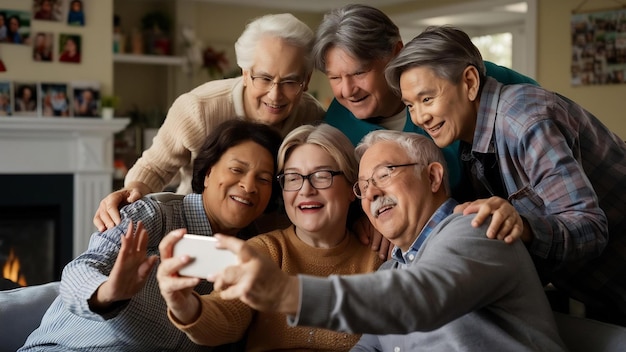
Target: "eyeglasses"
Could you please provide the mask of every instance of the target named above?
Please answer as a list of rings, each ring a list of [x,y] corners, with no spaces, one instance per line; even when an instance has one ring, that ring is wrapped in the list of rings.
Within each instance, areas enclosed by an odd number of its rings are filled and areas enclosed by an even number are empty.
[[[294,95],[298,94],[304,85],[304,81],[286,80],[275,82],[272,77],[264,76],[257,76],[251,75],[252,84],[255,88],[263,91],[268,92],[276,85],[277,85],[279,89],[282,88],[283,94]]]
[[[307,175],[303,175],[298,173],[286,173],[276,176],[281,187],[285,191],[299,191],[302,187],[306,178],[312,187],[319,190],[322,189],[326,189],[332,186],[334,176],[343,174],[343,171],[321,170]]]
[[[390,183],[392,174],[397,168],[410,166],[423,165],[419,163],[406,163],[408,164],[388,165],[381,165],[377,167],[373,170],[372,177],[366,180],[361,179],[356,182],[353,187],[353,192],[359,199],[363,199],[369,187],[370,181],[373,186],[375,186],[379,188],[387,186]]]

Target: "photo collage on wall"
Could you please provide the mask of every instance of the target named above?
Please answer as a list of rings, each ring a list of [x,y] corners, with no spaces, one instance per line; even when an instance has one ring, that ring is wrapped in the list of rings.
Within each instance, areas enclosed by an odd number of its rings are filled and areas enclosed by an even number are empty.
[[[575,86],[588,85],[622,84],[626,83],[626,9],[619,9],[586,13],[576,13],[571,16],[572,59],[571,64],[571,84]]]
[[[87,0],[22,0],[32,2],[32,10],[28,11],[0,7],[0,73],[7,70],[2,59],[3,53],[18,46],[29,46],[33,48],[29,53],[33,61],[44,63],[57,62],[76,64],[81,63],[82,36],[72,32],[71,28],[84,27],[85,23],[84,7]],[[78,117],[99,117],[100,100],[100,86],[99,82],[83,81],[61,82],[41,82],[0,80],[0,116],[12,116],[57,118]],[[38,30],[37,25],[45,22],[57,24],[46,25],[46,30]]]
[[[100,86],[96,81],[53,82],[0,81],[0,116],[19,116],[55,118],[80,117],[100,117],[99,111],[101,102]]]
[[[47,31],[32,30],[39,21],[56,22],[68,28],[85,26],[84,0],[32,0],[32,11],[24,11],[0,7],[0,44],[10,44],[32,46],[32,60],[39,62],[52,62],[57,61],[67,63],[76,64],[81,62],[82,39],[80,35],[75,33],[59,33],[55,39],[55,33]],[[0,73],[5,69],[0,50]]]

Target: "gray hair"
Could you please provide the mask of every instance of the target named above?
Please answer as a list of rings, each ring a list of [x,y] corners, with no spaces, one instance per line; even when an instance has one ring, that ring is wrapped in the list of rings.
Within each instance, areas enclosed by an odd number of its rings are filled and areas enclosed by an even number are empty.
[[[388,85],[400,96],[400,89],[399,84],[402,73],[416,67],[424,66],[432,70],[436,76],[456,84],[461,81],[463,72],[469,65],[474,66],[478,70],[481,83],[485,81],[485,66],[480,52],[472,42],[469,36],[459,28],[447,26],[433,26],[426,28],[423,32],[407,43],[397,56],[389,62],[385,70],[385,75]]]
[[[311,51],[314,39],[314,32],[304,23],[291,14],[287,13],[266,15],[255,19],[247,24],[243,32],[235,44],[235,49],[238,66],[243,70],[249,70],[254,64],[255,51],[257,50],[257,45],[263,37],[268,36],[279,38],[283,40],[289,44],[299,48],[303,48],[306,54],[304,58],[307,77],[313,70],[311,55]]]
[[[345,51],[355,58],[369,62],[388,57],[393,54],[394,49],[398,42],[402,42],[399,29],[386,14],[376,8],[364,5],[352,4],[331,11],[325,14],[323,19],[318,27],[313,52],[315,67],[322,72],[326,72],[325,54],[331,48],[336,47]]]
[[[429,137],[411,132],[406,132],[391,130],[376,130],[366,134],[355,149],[355,156],[359,162],[367,149],[380,142],[391,142],[395,143],[405,150],[408,156],[412,159],[411,162],[427,165],[433,162],[440,163],[443,167],[444,171],[443,176],[443,188],[447,196],[450,196],[450,190],[447,164],[442,151]]]
[[[355,158],[353,145],[348,138],[341,131],[334,127],[324,123],[317,125],[303,125],[298,127],[292,131],[286,136],[281,145],[278,152],[278,170],[282,172],[286,161],[291,151],[298,146],[308,144],[317,145],[327,152],[337,163],[348,183],[352,185],[357,179],[358,164]]]

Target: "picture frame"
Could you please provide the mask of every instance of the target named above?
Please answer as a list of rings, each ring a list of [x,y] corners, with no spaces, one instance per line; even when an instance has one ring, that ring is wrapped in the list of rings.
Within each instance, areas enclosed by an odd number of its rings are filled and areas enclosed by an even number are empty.
[[[18,116],[40,117],[40,109],[38,95],[39,90],[38,87],[38,83],[34,82],[23,82],[15,81],[13,84],[13,103],[12,107],[13,115]]]
[[[67,83],[46,83],[42,82],[40,85],[40,103],[42,114],[41,112],[42,117],[56,117],[65,118],[70,117],[70,97]]]
[[[85,10],[84,12],[85,0],[67,0],[68,2],[67,20],[67,24],[71,26],[85,26]]]
[[[38,32],[34,35],[33,44],[33,60],[43,62],[53,62],[53,52],[54,34],[51,32]]]
[[[33,20],[52,21],[58,22],[62,21],[64,16],[63,6],[64,0],[33,0]]]
[[[12,81],[0,81],[0,116],[12,116],[12,105],[13,107],[12,101],[13,97],[12,86]]]
[[[572,47],[571,62],[571,86],[622,84],[626,83],[626,21],[622,20],[626,17],[626,9],[618,8],[617,9],[579,13],[574,13],[571,18],[571,43]]]
[[[31,28],[31,12],[8,9],[0,9],[0,28],[3,22],[5,30],[0,30],[0,43],[6,43],[22,45],[31,45],[31,40],[30,36]]]
[[[78,82],[76,81],[71,83],[72,91],[72,107],[71,114],[75,117],[90,117],[88,118],[100,117],[99,108],[100,110],[100,98],[101,100],[100,86],[98,82]]]
[[[81,63],[82,39],[81,35],[75,34],[63,34],[63,33],[59,35],[59,62],[72,63]]]

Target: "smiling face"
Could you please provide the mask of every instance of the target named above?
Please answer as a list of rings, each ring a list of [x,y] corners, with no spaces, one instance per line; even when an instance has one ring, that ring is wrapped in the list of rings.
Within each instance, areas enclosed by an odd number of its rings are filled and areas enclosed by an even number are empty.
[[[432,69],[422,66],[407,69],[400,77],[400,87],[402,94],[402,100],[408,107],[412,122],[426,131],[440,148],[446,147],[458,139],[471,144],[473,140],[478,108],[477,94],[478,90],[478,72],[472,67],[467,68],[460,83],[456,84],[437,76]]]
[[[263,146],[251,141],[247,141],[230,148],[224,153],[216,164],[211,167],[204,181],[203,201],[204,207],[214,232],[233,234],[245,227],[262,214],[267,205],[271,195],[274,163],[272,155]]]
[[[370,183],[362,201],[362,207],[374,227],[386,238],[392,243],[406,251],[414,241],[423,227],[440,204],[435,198],[429,176],[430,166],[417,166],[396,168],[391,173],[390,183],[384,187],[378,188]],[[403,148],[395,142],[387,141],[381,141],[368,148],[361,158],[359,166],[359,180],[370,179],[375,168],[379,166],[405,164],[413,161]]]
[[[20,24],[18,19],[14,17],[11,17],[9,20],[9,30],[14,33],[18,31],[19,29]]]
[[[299,191],[283,191],[283,195],[286,211],[289,218],[296,227],[296,232],[301,239],[310,245],[317,247],[329,247],[335,245],[343,239],[346,232],[346,224],[348,211],[350,204],[355,198],[350,185],[343,175],[335,175],[331,187],[324,189],[314,189],[308,180],[304,180],[302,187]],[[326,151],[317,145],[309,144],[304,144],[294,148],[285,162],[284,173],[298,173],[304,175],[323,170],[340,171],[338,164]]]
[[[384,68],[391,58],[378,60],[367,64],[353,57],[341,48],[332,47],[325,53],[326,73],[334,96],[338,102],[352,112],[358,119],[366,119],[376,117],[389,117],[398,113],[403,107],[398,97],[393,94],[384,77]]]
[[[303,92],[307,90],[310,77],[305,76],[306,69],[304,59],[306,53],[303,49],[289,44],[280,38],[265,36],[259,42],[255,53],[254,64],[249,70],[243,71],[245,89],[244,90],[244,99],[245,113],[249,120],[271,125],[279,124],[287,118],[300,101]],[[304,82],[302,88],[295,94],[287,92],[279,85],[274,85],[269,91],[256,88],[252,83],[251,76],[259,76],[269,78],[275,82],[288,81],[295,81]]]
[[[66,52],[71,54],[75,54],[77,50],[77,46],[75,41],[71,38],[68,38],[65,43],[64,50]]]

